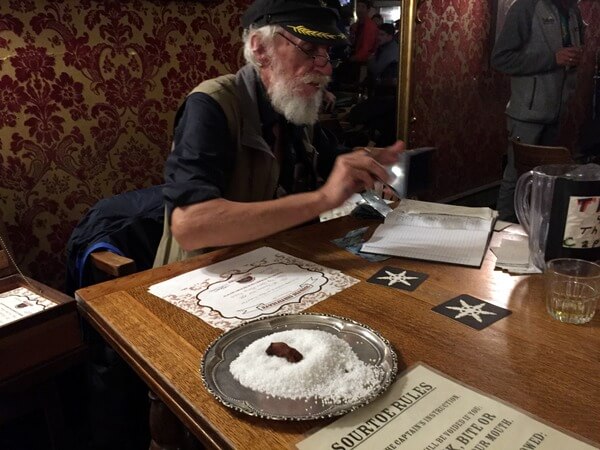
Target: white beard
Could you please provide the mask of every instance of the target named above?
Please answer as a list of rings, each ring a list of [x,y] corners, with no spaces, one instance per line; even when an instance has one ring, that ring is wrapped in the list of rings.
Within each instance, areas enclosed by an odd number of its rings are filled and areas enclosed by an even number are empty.
[[[295,91],[296,86],[309,82],[318,82],[324,87],[329,80],[329,77],[320,75],[307,75],[299,79],[289,79],[282,71],[280,66],[274,67],[274,76],[271,85],[268,90],[269,97],[275,110],[281,114],[290,122],[296,125],[311,125],[316,123],[323,96],[322,88],[311,97],[304,97],[296,94]]]

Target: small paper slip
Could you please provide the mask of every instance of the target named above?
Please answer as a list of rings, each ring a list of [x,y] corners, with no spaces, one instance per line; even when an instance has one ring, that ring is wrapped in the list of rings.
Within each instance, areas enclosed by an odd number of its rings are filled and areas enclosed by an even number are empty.
[[[349,215],[359,206],[365,204],[369,204],[369,203],[362,194],[353,194],[350,198],[345,201],[342,205],[337,208],[321,213],[319,217],[321,223],[323,222]],[[392,203],[392,200],[384,199],[380,199],[381,202],[385,204],[380,206],[385,208]]]
[[[360,249],[364,240],[363,236],[367,231],[369,227],[363,227],[358,229],[352,230],[345,235],[344,237],[335,239],[330,241],[339,247],[345,249],[354,254],[372,262],[384,261],[390,257],[383,255],[378,255],[366,253],[362,253]]]
[[[358,194],[353,194],[350,198],[345,201],[342,205],[337,208],[321,213],[319,217],[321,222],[327,221],[333,219],[349,215],[357,206],[365,202],[363,198]]]
[[[8,324],[20,319],[51,307],[56,306],[56,303],[35,293],[24,287],[20,287],[6,292],[0,293],[0,326]]]
[[[387,215],[383,225],[379,226],[369,241],[362,245],[361,252],[382,254],[480,267],[482,262],[497,213],[489,208],[473,208],[439,204],[403,199],[397,208]]]

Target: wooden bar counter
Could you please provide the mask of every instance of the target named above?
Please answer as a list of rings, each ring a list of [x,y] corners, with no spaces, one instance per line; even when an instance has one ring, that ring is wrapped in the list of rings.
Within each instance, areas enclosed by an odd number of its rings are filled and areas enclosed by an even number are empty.
[[[361,226],[374,227],[380,222],[345,218],[295,229],[252,244],[218,250],[191,260],[140,273],[80,290],[76,294],[81,312],[147,383],[150,388],[207,448],[271,449],[292,447],[310,431],[327,424],[328,420],[301,422],[277,422],[247,416],[224,407],[203,388],[199,369],[204,350],[221,332],[192,315],[148,293],[148,286],[182,273],[265,246],[338,270],[362,281],[306,310],[343,316],[363,323],[378,331],[391,342],[399,357],[399,371],[422,362],[464,383],[531,413],[561,428],[600,443],[600,313],[586,325],[569,325],[554,320],[546,313],[541,275],[513,276],[494,270],[494,257],[488,252],[481,269],[398,258],[373,264],[329,242]],[[431,311],[432,307],[462,294],[467,294],[513,311],[511,315],[479,331]],[[412,293],[365,282],[383,266],[392,266],[428,274],[429,278]]]

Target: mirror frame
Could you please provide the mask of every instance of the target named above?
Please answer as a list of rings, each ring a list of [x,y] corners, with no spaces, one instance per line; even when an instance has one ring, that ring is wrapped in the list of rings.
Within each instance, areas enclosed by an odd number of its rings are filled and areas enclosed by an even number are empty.
[[[414,45],[415,27],[418,22],[417,11],[419,4],[419,0],[401,0],[401,26],[399,48],[400,53],[399,58],[400,63],[398,68],[399,72],[398,77],[397,104],[396,110],[397,112],[397,138],[404,141],[408,149],[410,144],[409,125],[416,120],[411,115],[410,105],[411,105]]]

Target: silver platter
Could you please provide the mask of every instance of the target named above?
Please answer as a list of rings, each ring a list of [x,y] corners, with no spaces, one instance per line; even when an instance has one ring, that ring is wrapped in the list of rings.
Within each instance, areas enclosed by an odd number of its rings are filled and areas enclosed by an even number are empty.
[[[367,326],[346,318],[330,315],[305,313],[267,317],[248,322],[223,334],[210,345],[204,355],[201,366],[202,380],[207,390],[226,406],[250,415],[275,420],[309,420],[327,418],[344,414],[366,405],[386,390],[396,377],[397,371],[397,357],[389,342],[378,333]],[[332,333],[349,344],[362,362],[379,366],[382,373],[380,384],[367,396],[351,403],[327,405],[315,398],[294,400],[274,397],[244,387],[234,378],[229,369],[230,363],[237,358],[243,349],[256,340],[273,333],[296,329],[319,330]]]

